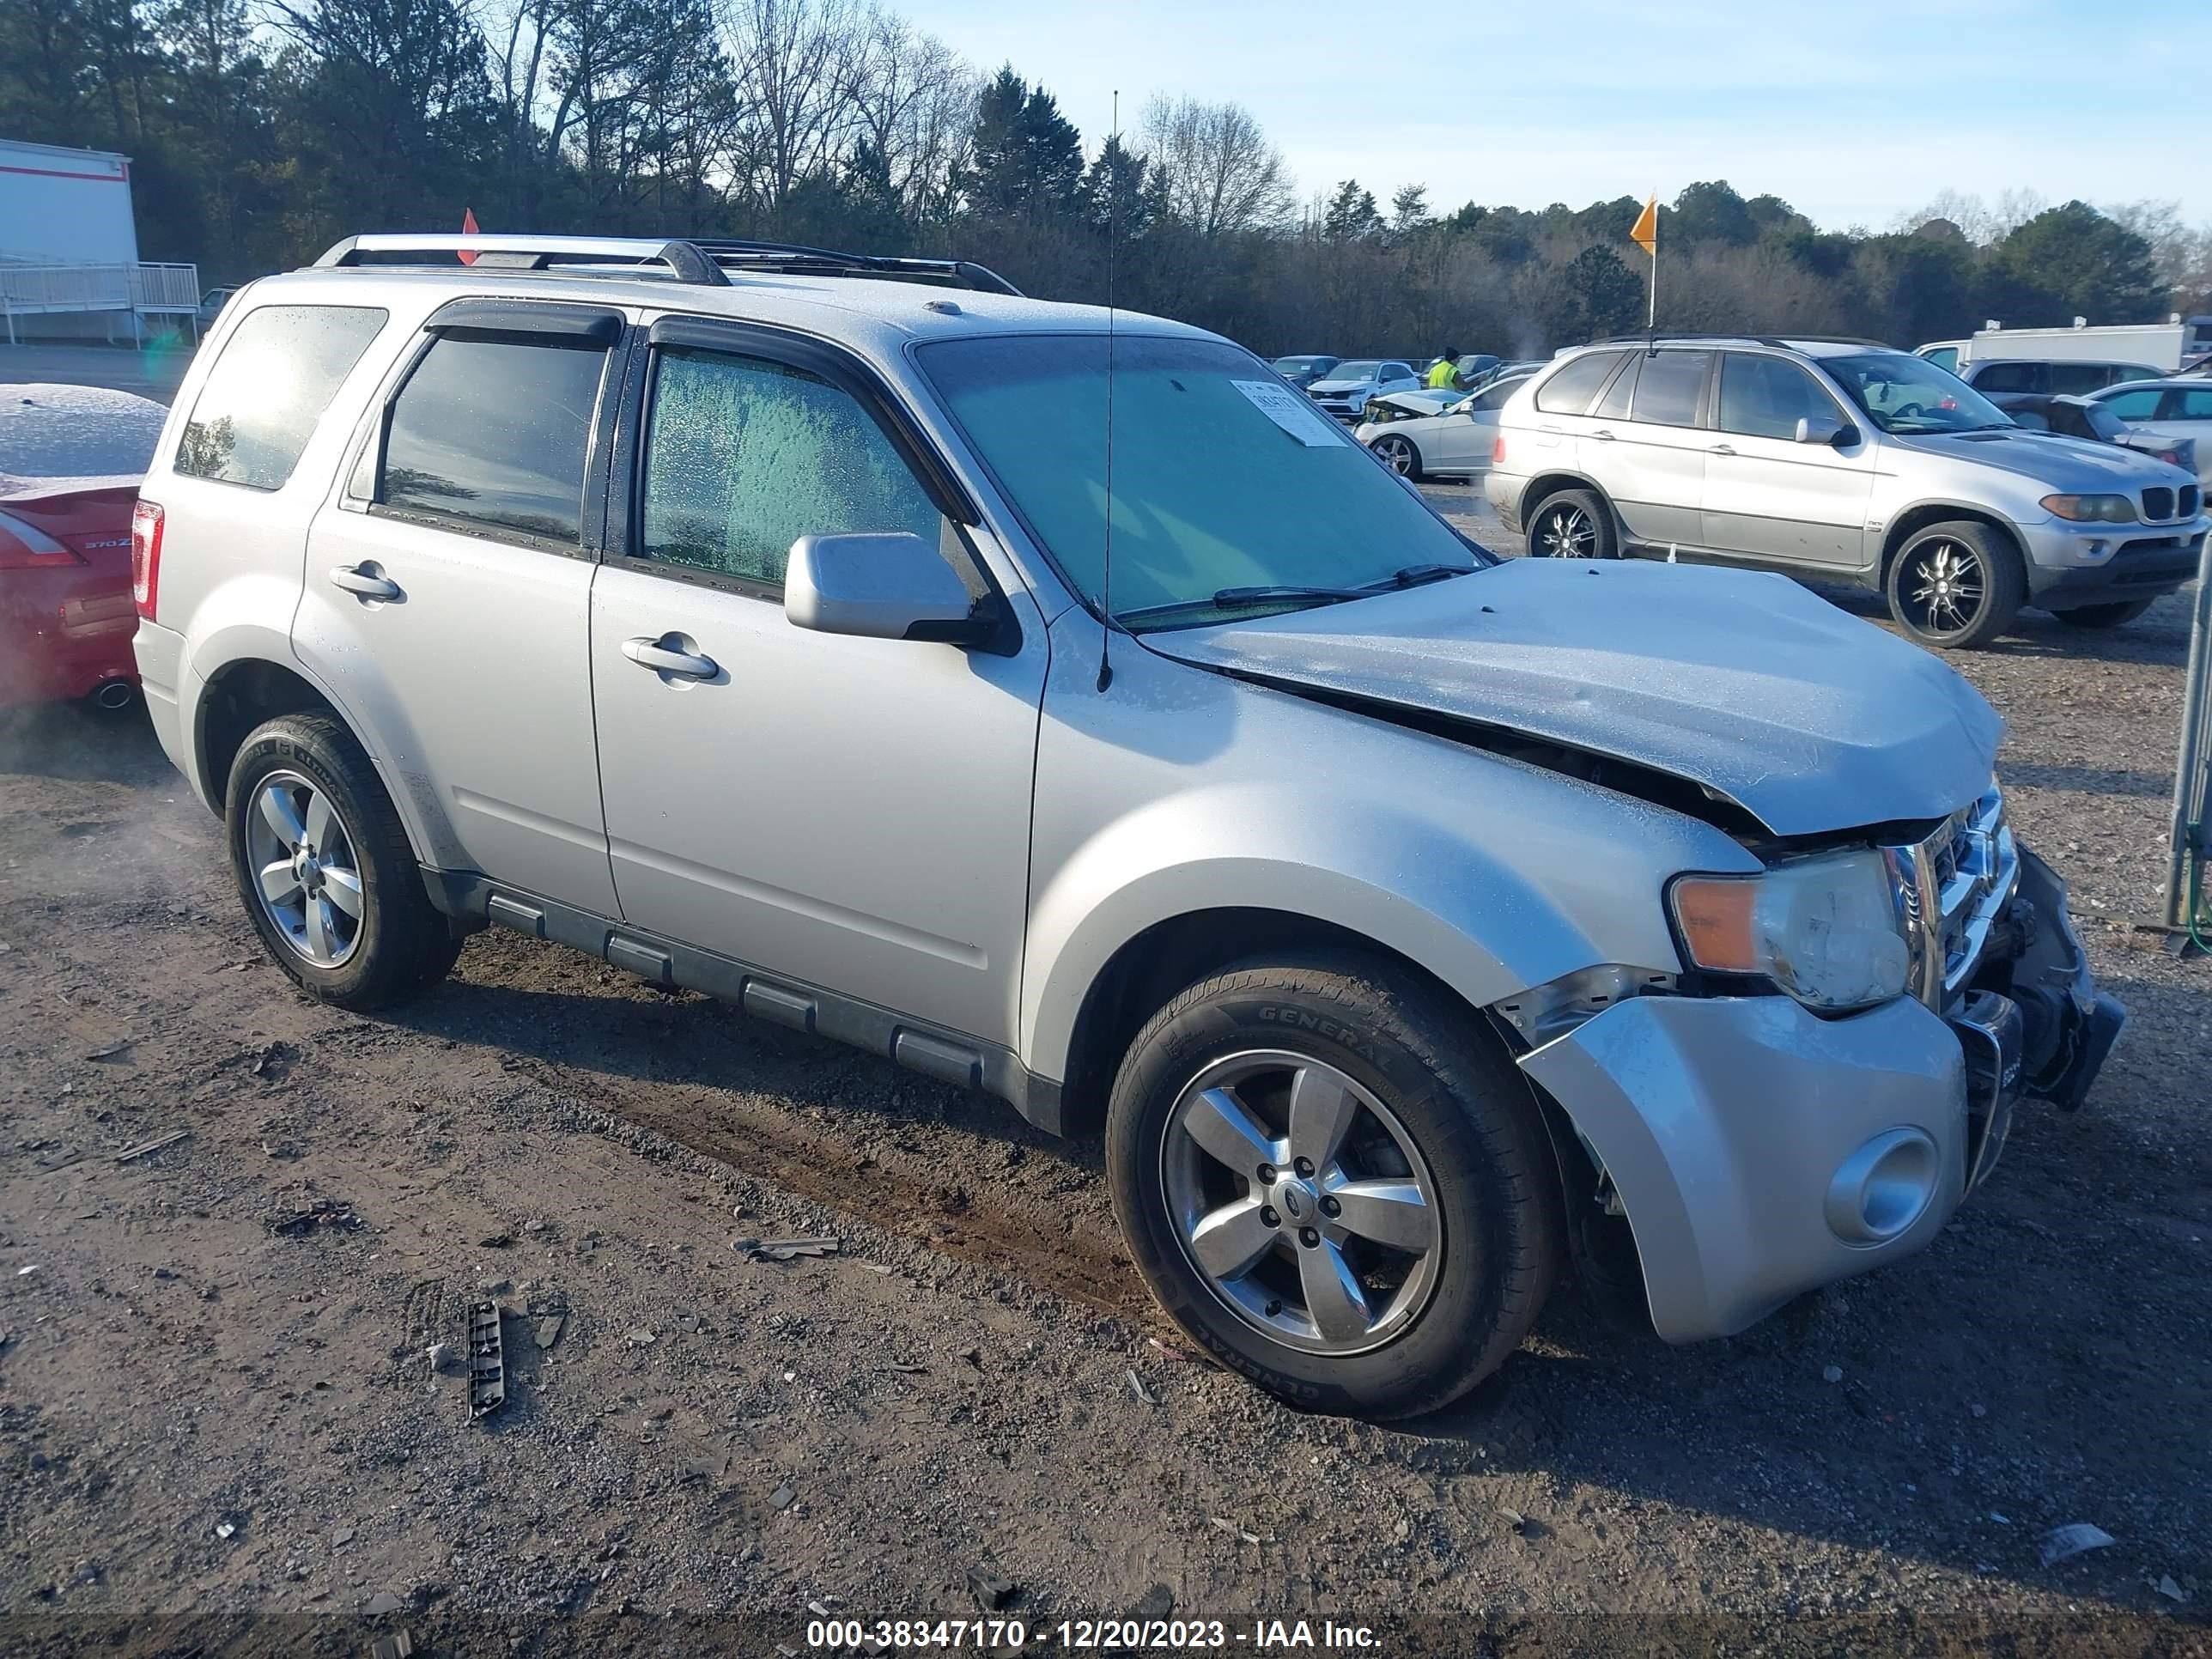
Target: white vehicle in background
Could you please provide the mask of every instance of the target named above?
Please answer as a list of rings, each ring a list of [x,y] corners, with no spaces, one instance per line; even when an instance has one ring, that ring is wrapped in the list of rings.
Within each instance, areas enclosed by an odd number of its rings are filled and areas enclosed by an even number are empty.
[[[1355,437],[1395,472],[1416,481],[1429,477],[1478,479],[1489,470],[1501,408],[1529,378],[1530,371],[1492,380],[1480,391],[1438,404],[1447,394],[1429,391],[1388,394],[1370,400],[1366,418],[1356,429]]]
[[[2194,440],[2197,470],[2201,481],[2212,482],[2212,380],[2196,378],[2171,378],[2115,385],[2093,395],[2095,403],[2125,422],[2134,431],[2171,440]]]
[[[1307,387],[1308,393],[1323,411],[1349,423],[1363,419],[1370,399],[1382,394],[1420,389],[1422,381],[1409,362],[1403,360],[1348,360],[1338,364]]]
[[[2062,374],[2037,384],[1991,383],[1973,371],[1996,362],[2143,367],[2156,374],[2172,374],[2190,361],[2212,351],[2212,316],[2184,317],[2175,313],[2163,324],[2089,326],[2079,319],[2072,327],[2007,328],[1994,324],[1975,332],[1970,338],[1931,342],[1917,348],[1916,354],[1960,375],[1981,391],[2079,395],[2094,391],[2110,380],[2085,386]]]

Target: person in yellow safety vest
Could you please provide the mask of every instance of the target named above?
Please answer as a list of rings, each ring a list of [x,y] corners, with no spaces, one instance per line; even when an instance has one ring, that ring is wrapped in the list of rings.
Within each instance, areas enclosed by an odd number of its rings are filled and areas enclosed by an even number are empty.
[[[1425,384],[1429,389],[1456,390],[1458,380],[1458,364],[1461,355],[1456,349],[1447,347],[1426,374]]]

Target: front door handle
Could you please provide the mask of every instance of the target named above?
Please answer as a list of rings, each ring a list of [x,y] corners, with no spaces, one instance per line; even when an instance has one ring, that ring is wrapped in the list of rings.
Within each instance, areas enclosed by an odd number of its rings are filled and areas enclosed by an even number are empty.
[[[1735,456],[1737,452],[1729,445],[1723,443],[1710,446],[1708,453],[1712,454],[1724,456]]]
[[[1601,428],[1594,431],[1590,435],[1597,441],[1610,442],[1615,441],[1615,434],[1609,430]]]
[[[357,566],[332,568],[328,576],[333,585],[365,600],[393,601],[402,598],[402,591],[398,584],[382,574],[374,562],[366,562]]]
[[[713,680],[721,672],[719,665],[712,659],[675,642],[684,641],[684,636],[671,632],[657,639],[642,635],[625,640],[621,647],[624,655],[637,665],[672,678],[695,680]]]

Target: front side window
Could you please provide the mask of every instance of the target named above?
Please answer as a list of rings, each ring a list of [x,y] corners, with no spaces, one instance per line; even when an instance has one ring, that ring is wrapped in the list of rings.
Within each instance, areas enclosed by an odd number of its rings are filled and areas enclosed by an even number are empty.
[[[1096,605],[1100,601],[1109,499],[1112,530],[1112,604],[1115,616],[1133,628],[1200,625],[1340,597],[1371,585],[1396,587],[1398,573],[1474,570],[1480,558],[1413,492],[1309,403],[1289,395],[1257,360],[1232,345],[1201,339],[1124,334],[1111,347],[1112,467],[1108,471],[1109,343],[1103,335],[1028,336],[942,341],[919,348],[916,361],[978,455],[1071,586]],[[1253,590],[1284,588],[1308,591],[1271,596]]]
[[[2005,414],[1975,388],[1917,357],[1893,350],[1822,357],[1820,366],[1875,426],[1885,433],[1904,435],[2002,428],[2012,424]]]
[[[415,368],[392,404],[377,501],[383,506],[574,547],[580,544],[587,452],[608,352],[599,344],[570,343],[550,337],[501,337],[453,332],[440,335]]]
[[[1523,383],[1520,379],[1494,384],[1468,401],[1468,406],[1472,411],[1486,412],[1500,410],[1521,387]]]
[[[938,545],[943,517],[878,425],[850,394],[818,375],[769,360],[680,347],[659,353],[645,447],[640,551],[645,558],[780,587],[793,542],[808,535],[911,532]]]
[[[2049,365],[2050,392],[2060,395],[2083,395],[2121,381],[2140,377],[2133,372],[2112,364],[2058,362]]]
[[[1839,417],[1834,403],[1798,366],[1779,358],[1731,351],[1723,356],[1718,407],[1718,426],[1723,432],[1793,441],[1799,419],[1832,422]]]
[[[2161,394],[2160,387],[2149,386],[2123,392],[2101,401],[2101,406],[2123,420],[2148,420],[2155,416]]]
[[[1580,416],[1587,411],[1596,392],[1626,354],[1620,351],[1599,351],[1576,357],[1550,376],[1537,391],[1534,402],[1540,412]]]
[[[377,307],[276,305],[261,307],[242,319],[229,336],[193,404],[173,464],[176,472],[267,491],[286,483],[325,408],[387,319],[387,312]]]
[[[1923,360],[1946,370],[1955,372],[1957,368],[1958,349],[1950,346],[1929,350],[1922,354]]]
[[[2032,362],[2011,362],[1990,365],[1976,374],[1972,382],[1974,387],[1984,393],[2039,392],[2044,392],[2044,365]]]
[[[1646,356],[1635,392],[1632,417],[1635,422],[1681,427],[1697,426],[1711,353],[1696,351],[1665,350]]]

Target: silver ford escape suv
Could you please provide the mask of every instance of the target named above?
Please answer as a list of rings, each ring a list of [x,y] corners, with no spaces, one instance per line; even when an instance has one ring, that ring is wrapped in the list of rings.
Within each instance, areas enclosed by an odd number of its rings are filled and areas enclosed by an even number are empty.
[[[1509,529],[1527,528],[1530,553],[1579,559],[1637,556],[1729,563],[1875,589],[1911,638],[1936,646],[1971,649],[1992,644],[2024,606],[2037,605],[2076,628],[2122,626],[2195,575],[2208,523],[2198,480],[2185,471],[2125,448],[2023,428],[1957,376],[1925,359],[1863,341],[1663,335],[1625,338],[1561,355],[1502,410],[1485,493]]]
[[[2023,1099],[2079,1106],[2124,1018],[2091,984],[2059,878],[2014,839],[1991,773],[2002,723],[1948,666],[1768,574],[1580,560],[1498,561],[1459,535],[1324,414],[1237,345],[1168,321],[1029,300],[980,268],[748,244],[362,236],[232,301],[182,386],[137,513],[137,657],[161,744],[226,828],[241,902],[274,959],[312,996],[364,1011],[412,996],[447,973],[467,933],[496,925],[1000,1097],[1045,1130],[1103,1135],[1113,1198],[1134,1261],[1171,1316],[1228,1366],[1300,1404],[1394,1418],[1441,1406],[1501,1364],[1568,1266],[1640,1289],[1656,1330],[1676,1342],[1736,1332],[1805,1290],[1915,1253],[1989,1174]]]

